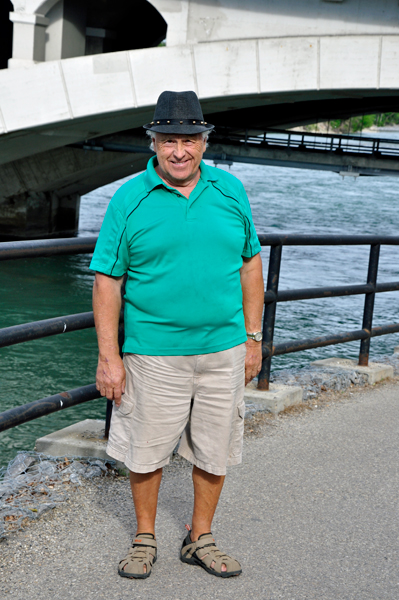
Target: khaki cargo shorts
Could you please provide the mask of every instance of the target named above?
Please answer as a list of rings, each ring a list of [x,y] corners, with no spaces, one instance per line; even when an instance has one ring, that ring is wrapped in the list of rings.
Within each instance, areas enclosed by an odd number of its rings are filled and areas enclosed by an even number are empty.
[[[186,356],[152,356],[125,354],[124,360],[127,376],[126,390],[119,407],[113,406],[110,432],[107,450],[109,456],[125,463],[129,470],[139,473],[151,472],[166,465],[181,436],[178,453],[199,468],[215,475],[225,475],[227,466],[239,464],[242,459],[242,448],[245,407],[244,398],[246,344],[241,344],[230,349],[210,354]]]

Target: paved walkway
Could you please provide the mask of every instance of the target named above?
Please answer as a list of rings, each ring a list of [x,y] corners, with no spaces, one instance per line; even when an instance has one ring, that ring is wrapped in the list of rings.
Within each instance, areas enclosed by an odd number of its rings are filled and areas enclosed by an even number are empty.
[[[210,576],[200,568],[182,564],[178,559],[178,551],[184,532],[184,523],[189,521],[192,502],[190,470],[179,462],[167,471],[161,488],[158,523],[159,559],[150,578],[144,581],[123,580],[116,574],[116,565],[129,545],[135,527],[127,480],[102,480],[99,486],[87,484],[64,506],[0,545],[0,597],[16,600],[133,600],[183,600],[191,598],[222,600],[264,599],[277,600],[399,600],[399,470],[398,465],[399,383],[389,383],[349,395],[340,402],[296,416],[275,419],[259,437],[246,439],[244,465],[230,470],[214,524],[214,533],[221,548],[234,554],[242,563],[244,572],[240,577],[224,580]]]

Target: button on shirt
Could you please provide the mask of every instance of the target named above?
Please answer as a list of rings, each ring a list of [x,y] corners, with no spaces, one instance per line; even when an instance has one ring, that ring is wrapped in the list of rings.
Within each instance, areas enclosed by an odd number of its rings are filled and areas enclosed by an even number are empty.
[[[249,203],[243,186],[239,180],[230,174],[200,162],[200,179],[188,199],[175,189],[166,185],[156,173],[156,157],[151,157],[145,172],[122,185],[113,197],[107,210],[90,266],[93,270],[116,277],[128,274],[125,297],[125,335],[124,352],[147,355],[186,355],[211,353],[227,349],[246,341],[239,269],[242,265],[242,257],[252,257],[261,250],[253,223]]]

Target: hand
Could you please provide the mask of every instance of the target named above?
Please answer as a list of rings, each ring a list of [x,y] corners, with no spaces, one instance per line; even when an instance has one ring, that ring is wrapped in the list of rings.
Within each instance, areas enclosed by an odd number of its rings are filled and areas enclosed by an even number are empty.
[[[107,397],[108,400],[114,400],[117,407],[121,404],[121,395],[125,392],[126,374],[123,362],[119,355],[110,358],[104,357],[99,357],[96,376],[96,387],[103,397]]]
[[[246,343],[245,373],[245,386],[256,376],[258,375],[261,369],[262,363],[262,342],[255,342],[254,340],[248,339]]]

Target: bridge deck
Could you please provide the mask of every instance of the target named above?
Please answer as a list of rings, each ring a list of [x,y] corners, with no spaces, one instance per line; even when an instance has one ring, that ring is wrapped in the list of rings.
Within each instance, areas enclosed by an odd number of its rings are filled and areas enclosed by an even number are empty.
[[[296,416],[273,419],[258,437],[246,439],[244,465],[230,470],[214,524],[214,532],[222,548],[235,554],[243,564],[243,576],[229,580],[214,579],[201,569],[179,563],[178,553],[186,522],[190,519],[192,498],[189,467],[177,463],[167,468],[161,489],[158,522],[159,559],[149,580],[143,581],[122,580],[116,573],[116,564],[127,548],[134,532],[134,520],[127,480],[102,480],[99,488],[93,483],[85,484],[67,506],[60,508],[3,544],[0,589],[4,598],[46,600],[50,597],[60,600],[106,600],[110,599],[182,600],[193,596],[206,599],[238,600],[254,598],[296,600],[379,599],[396,600],[398,596],[398,522],[397,517],[399,473],[397,465],[399,412],[398,381],[346,395],[334,404]]]

